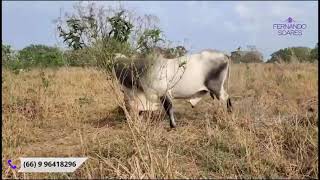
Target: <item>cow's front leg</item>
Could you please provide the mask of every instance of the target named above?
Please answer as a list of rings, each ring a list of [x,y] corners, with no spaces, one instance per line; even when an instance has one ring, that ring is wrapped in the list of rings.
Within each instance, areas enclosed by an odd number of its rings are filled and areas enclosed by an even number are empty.
[[[173,108],[172,103],[169,97],[165,95],[166,96],[161,97],[160,99],[163,106],[165,110],[167,115],[169,116],[170,120],[170,126],[171,128],[175,128],[176,126],[175,120],[173,112]]]

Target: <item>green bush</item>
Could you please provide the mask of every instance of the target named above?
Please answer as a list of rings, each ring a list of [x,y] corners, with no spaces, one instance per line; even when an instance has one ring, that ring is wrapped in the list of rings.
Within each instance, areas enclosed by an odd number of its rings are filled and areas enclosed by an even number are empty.
[[[261,53],[257,51],[249,51],[251,52],[247,52],[243,57],[242,56],[240,61],[244,63],[261,63],[263,62],[263,58]]]
[[[294,53],[294,54],[297,58],[299,62],[308,62],[312,61],[310,59],[310,55],[311,49],[307,47],[292,47],[292,49]]]
[[[16,51],[13,50],[10,45],[6,45],[2,44],[2,66],[5,68],[7,68],[18,72],[19,69],[23,69],[26,66],[24,62],[20,61],[17,57],[17,55]]]
[[[63,57],[62,51],[55,47],[51,47],[44,45],[33,45],[33,44],[26,47],[19,51],[18,55],[18,59],[23,62],[24,65],[32,67],[36,66],[45,67],[57,67],[61,66],[65,64]]]
[[[292,57],[292,53],[291,49],[287,48],[283,48],[285,49],[281,49],[271,54],[271,60],[270,58],[269,62],[278,62],[282,61],[288,63],[290,62],[290,57]]]
[[[263,61],[263,54],[256,50],[244,51],[239,50],[231,53],[231,56],[232,62],[237,63],[262,63]]]
[[[82,66],[80,67],[87,66],[92,66],[96,65],[95,57],[91,54],[89,49],[88,48],[84,48],[84,49],[71,50],[67,50],[63,53],[63,57],[66,65],[71,66]]]
[[[307,47],[291,47],[287,48],[281,49],[273,53],[272,52],[271,58],[268,62],[268,63],[279,62],[291,63],[298,62],[302,63],[305,62],[314,62],[314,61],[317,56],[316,51],[317,53],[317,50],[313,50]]]
[[[149,16],[136,16],[128,10],[122,8],[118,9],[112,9],[105,10],[103,6],[96,8],[94,3],[84,6],[79,5],[74,7],[76,11],[59,19],[57,24],[57,28],[61,37],[68,47],[74,50],[84,49],[86,48],[90,58],[88,59],[93,59],[97,66],[109,71],[114,64],[114,58],[116,53],[122,54],[128,57],[132,55],[141,53],[146,54],[150,53],[152,48],[156,46],[159,42],[163,42],[162,35],[162,31],[150,20]],[[67,58],[70,65],[79,64],[83,64],[80,58],[71,58],[68,56]],[[81,51],[76,51],[76,54]]]
[[[146,55],[151,53],[152,49],[153,48],[160,42],[164,42],[164,40],[160,37],[162,36],[162,32],[161,30],[157,28],[158,29],[149,29],[145,30],[141,36],[139,38],[137,44],[138,44],[138,48],[137,48],[140,52],[142,54]]]
[[[7,61],[12,60],[13,56],[13,52],[15,51],[12,50],[10,45],[6,45],[2,44],[2,64],[5,64]]]
[[[96,42],[91,49],[91,52],[95,58],[98,67],[104,69],[102,70],[107,70],[107,72],[111,72],[112,68],[115,63],[115,58],[116,53],[119,53],[124,55],[128,57],[132,56],[135,52],[131,45],[127,42],[119,42],[118,40],[114,39],[106,39],[108,40],[104,40],[98,41]]]
[[[313,48],[310,52],[310,58],[311,62],[318,61],[318,42],[315,47],[316,48]]]

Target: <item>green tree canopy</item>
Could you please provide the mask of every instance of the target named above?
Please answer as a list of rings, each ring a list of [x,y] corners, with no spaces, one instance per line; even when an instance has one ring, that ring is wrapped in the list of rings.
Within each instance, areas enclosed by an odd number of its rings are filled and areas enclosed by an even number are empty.
[[[282,49],[281,49],[271,54],[271,58],[268,62],[270,63],[275,62],[283,62],[287,63],[302,62],[313,62],[312,58],[310,58],[311,53],[311,49],[307,47],[290,47]]]
[[[310,57],[311,61],[317,61],[318,59],[318,42],[315,47],[315,48],[312,49],[310,53]]]
[[[23,61],[27,63],[31,66],[37,66],[37,65],[46,67],[49,66],[60,66],[64,64],[64,62],[62,56],[62,52],[59,48],[42,45],[41,44],[37,45],[32,44],[28,46],[19,51],[19,53],[18,57],[20,61]]]
[[[101,5],[98,9],[93,2],[85,7],[80,5],[75,6],[75,12],[58,19],[57,24],[57,29],[61,38],[71,49],[76,50],[87,48],[87,52],[92,54],[98,66],[110,70],[110,68],[114,62],[114,56],[117,52],[123,54],[129,57],[135,54],[144,53],[142,54],[147,54],[151,52],[150,50],[161,42],[164,42],[162,31],[157,27],[154,19],[157,19],[149,15],[139,16],[128,10],[121,7],[117,9],[110,7],[106,9]]]
[[[11,59],[12,59],[13,53],[14,52],[11,47],[12,46],[8,45],[2,44],[2,64]]]

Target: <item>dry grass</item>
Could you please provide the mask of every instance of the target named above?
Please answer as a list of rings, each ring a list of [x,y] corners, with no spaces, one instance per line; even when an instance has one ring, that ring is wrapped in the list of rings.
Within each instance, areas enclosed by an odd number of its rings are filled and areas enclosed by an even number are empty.
[[[185,101],[175,101],[175,108],[178,129],[170,131],[168,120],[163,119],[164,112],[155,112],[141,120],[119,109],[118,104],[122,105],[121,94],[114,93],[112,85],[103,74],[93,69],[72,68],[37,70],[15,74],[8,71],[2,71],[2,141],[3,145],[2,160],[2,178],[112,178],[250,178],[317,178],[318,172],[318,118],[317,65],[307,64],[277,65],[273,64],[232,65],[229,94],[233,96],[234,114],[229,114],[215,101],[208,96],[193,109]],[[14,164],[19,165],[19,157],[70,157],[90,157],[75,173],[19,173],[6,165],[8,159],[12,159]]]

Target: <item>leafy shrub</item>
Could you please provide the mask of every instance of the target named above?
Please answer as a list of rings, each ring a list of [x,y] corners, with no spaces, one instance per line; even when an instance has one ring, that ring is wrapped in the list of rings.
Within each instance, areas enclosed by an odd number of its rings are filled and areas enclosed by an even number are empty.
[[[310,62],[310,55],[311,49],[307,47],[292,47],[292,49],[294,53],[294,54],[297,58],[299,62]]]
[[[271,58],[268,62],[268,63],[281,62],[288,63],[301,62],[299,63],[308,62],[314,62],[317,57],[317,45],[315,49],[311,49],[307,47],[292,47],[281,49],[271,54]]]
[[[97,8],[93,2],[85,7],[80,5],[76,6],[75,7],[76,12],[58,19],[57,28],[63,41],[67,44],[70,49],[77,50],[87,48],[89,54],[94,58],[96,65],[109,71],[114,63],[114,58],[116,53],[119,53],[129,57],[135,54],[146,54],[151,53],[151,50],[161,42],[164,42],[162,32],[155,24],[148,15],[142,16],[137,16],[128,10],[122,8],[118,9],[109,8],[107,11],[103,6]],[[72,62],[71,64],[80,64],[78,63]]]
[[[19,69],[24,69],[26,67],[26,63],[18,59],[17,54],[17,52],[12,49],[10,45],[6,45],[2,44],[2,66],[9,69],[13,70],[16,74],[19,73]]]
[[[87,66],[92,66],[96,65],[96,62],[95,57],[90,54],[90,50],[86,48],[82,49],[70,50],[66,50],[63,54],[64,60],[67,65],[72,66],[82,66],[80,67]]]
[[[109,33],[108,32],[109,38],[112,38],[121,43],[124,43],[128,41],[129,37],[130,34],[133,27],[132,23],[128,21],[124,15],[125,11],[126,10],[122,10],[119,12],[117,12],[115,16],[111,17],[107,17],[107,19],[111,26],[111,29]]]
[[[19,51],[18,56],[19,61],[20,61],[26,66],[32,67],[36,66],[47,67],[61,66],[65,64],[64,63],[62,55],[62,51],[55,47],[51,47],[44,45],[33,45],[33,44],[26,47]]]
[[[285,49],[280,49],[280,50],[275,52],[271,54],[271,60],[270,58],[269,62],[280,62],[282,61],[288,63],[290,62],[290,57],[292,57],[292,53],[291,49],[287,48],[283,48]]]
[[[310,52],[310,61],[313,62],[318,60],[318,42],[315,47],[316,48],[313,48]]]
[[[13,50],[12,50],[10,45],[6,45],[2,44],[2,64],[3,64],[8,61],[11,60],[12,60],[13,56]]]
[[[257,50],[243,51],[238,50],[231,53],[231,58],[234,63],[262,63],[263,61],[263,55],[258,51]]]
[[[178,47],[168,48],[164,48],[158,47],[150,48],[150,53],[155,53],[160,54],[164,57],[169,59],[174,58],[180,57],[185,55],[187,53],[187,49],[186,51],[185,47],[181,46],[176,46]],[[146,56],[143,54],[143,53],[139,55],[141,56]]]
[[[159,42],[163,42],[165,41],[161,38],[162,32],[161,30],[157,28],[158,29],[148,29],[143,32],[143,34],[139,37],[138,42],[138,48],[136,49],[140,50],[141,54],[147,54],[151,53],[152,48],[154,48]]]
[[[257,51],[249,51],[251,52],[247,52],[242,58],[241,56],[241,62],[248,63],[259,63],[263,62],[263,58],[261,53]]]

